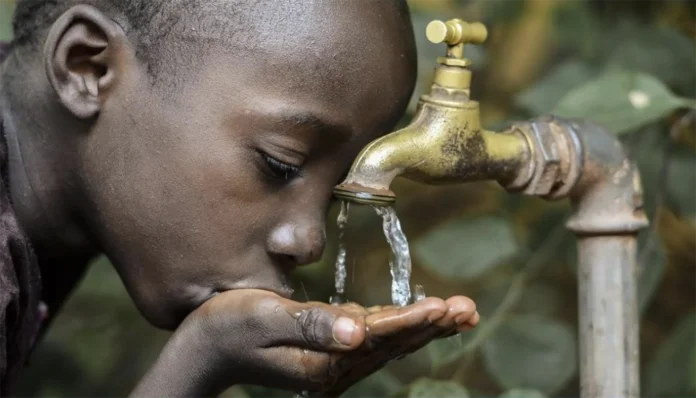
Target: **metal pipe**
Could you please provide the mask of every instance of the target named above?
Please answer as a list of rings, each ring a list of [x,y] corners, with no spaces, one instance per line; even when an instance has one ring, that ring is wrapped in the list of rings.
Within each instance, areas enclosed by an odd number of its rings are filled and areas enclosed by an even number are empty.
[[[639,378],[638,315],[636,295],[636,234],[628,235],[618,235],[578,236],[578,244],[579,312],[581,397],[593,397],[639,398]]]
[[[570,194],[575,210],[567,225],[578,237],[578,268],[581,398],[605,397],[628,398],[639,398],[639,322],[637,298],[637,253],[636,244],[638,231],[649,224],[643,209],[642,186],[637,169],[617,139],[596,125],[586,122],[567,122],[570,129],[575,132],[583,149],[583,174]]]

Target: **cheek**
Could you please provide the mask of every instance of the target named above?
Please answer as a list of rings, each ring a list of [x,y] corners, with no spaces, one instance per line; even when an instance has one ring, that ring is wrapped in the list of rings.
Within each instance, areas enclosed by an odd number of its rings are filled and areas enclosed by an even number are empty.
[[[200,280],[227,272],[233,273],[242,271],[220,269],[221,264],[228,264],[232,258],[258,262],[265,253],[264,243],[275,208],[254,162],[254,152],[232,138],[223,135],[201,134],[200,130],[176,130],[173,125],[159,130],[110,132],[92,137],[86,145],[84,168],[86,191],[93,211],[87,218],[94,221],[93,228],[108,255],[124,269],[126,279],[136,277],[158,284],[177,284]]]

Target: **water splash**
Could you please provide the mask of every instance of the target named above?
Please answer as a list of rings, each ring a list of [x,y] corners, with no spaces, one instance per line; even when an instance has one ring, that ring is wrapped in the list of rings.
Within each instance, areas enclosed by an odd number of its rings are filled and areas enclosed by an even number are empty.
[[[411,298],[410,286],[411,266],[411,261],[409,248],[407,240],[401,228],[400,222],[393,208],[374,206],[376,213],[382,217],[384,234],[392,250],[392,258],[390,265],[392,280],[391,292],[393,304],[399,306],[407,306]]]
[[[415,287],[414,297],[414,301],[417,302],[422,300],[425,299],[426,295],[424,289],[422,285],[416,284]]]
[[[346,266],[345,262],[347,253],[344,240],[344,232],[347,222],[350,208],[350,204],[346,201],[341,201],[341,208],[337,219],[338,233],[338,253],[336,261],[335,284],[336,295],[331,298],[330,302],[333,304],[339,304],[343,301],[342,296],[345,290],[345,285],[347,274]]]

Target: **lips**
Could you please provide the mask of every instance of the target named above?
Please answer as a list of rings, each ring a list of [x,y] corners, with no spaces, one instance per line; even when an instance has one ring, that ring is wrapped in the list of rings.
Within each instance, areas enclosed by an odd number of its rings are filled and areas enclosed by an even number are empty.
[[[279,295],[280,296],[289,299],[293,295],[294,291],[295,290],[289,287],[281,287],[283,288],[269,289],[264,289],[262,290],[267,290]]]
[[[253,281],[241,281],[216,289],[217,292],[221,292],[229,290],[239,290],[250,289],[267,291],[278,295],[284,298],[291,298],[295,290],[291,286],[289,278],[277,278],[280,279],[270,283],[268,281],[260,283]]]

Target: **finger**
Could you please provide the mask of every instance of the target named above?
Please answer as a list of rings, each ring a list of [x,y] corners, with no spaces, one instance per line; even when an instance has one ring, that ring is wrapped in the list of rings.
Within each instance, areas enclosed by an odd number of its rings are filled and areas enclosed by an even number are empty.
[[[476,311],[472,317],[466,322],[458,326],[457,331],[457,332],[468,331],[474,329],[477,324],[479,323],[480,317],[479,313]]]
[[[476,304],[470,298],[462,296],[455,296],[445,300],[449,308],[449,311],[452,315],[452,319],[456,328],[468,322],[476,313]]]
[[[413,352],[423,347],[442,334],[442,330],[434,324],[424,324],[402,332],[399,335],[384,339],[371,350],[366,353],[355,351],[342,354],[332,366],[342,374],[335,386],[325,393],[327,397],[338,397],[353,384],[375,372],[392,360]]]
[[[435,339],[456,333],[458,322],[462,322],[469,327],[469,322],[474,323],[478,322],[475,303],[471,299],[461,296],[456,296],[444,301],[434,298],[429,298],[407,307],[398,308],[394,307],[368,308],[374,312],[366,318],[366,324],[371,330],[370,335],[391,336],[387,339],[380,339],[367,350],[347,353],[335,364],[333,368],[343,370],[345,374],[330,392],[330,396],[338,396],[349,386],[380,368],[390,361],[419,350]],[[419,307],[417,303],[423,303],[423,307]]]
[[[405,352],[413,352],[434,339],[451,336],[459,332],[459,328],[472,328],[478,320],[478,315],[476,311],[476,305],[470,298],[462,296],[455,296],[444,301],[448,308],[447,312],[443,316],[436,320],[431,324],[426,324],[424,329],[419,329],[417,326],[410,329],[405,329],[392,337],[393,341],[397,341],[401,348],[395,346],[394,350]],[[402,355],[397,352],[393,355]],[[474,322],[473,326],[468,322]]]
[[[347,302],[349,303],[345,303],[338,305],[339,308],[345,311],[354,316],[358,317],[362,317],[368,314],[369,313],[367,309],[366,309],[362,306],[354,302]]]
[[[363,343],[366,334],[365,322],[362,317],[353,315],[337,306],[316,302],[300,303],[278,297],[275,302],[266,306],[273,309],[262,311],[265,315],[265,330],[270,338],[270,346],[288,345],[302,347],[318,351],[345,351],[355,349]],[[280,306],[282,310],[276,309]]]
[[[367,312],[370,313],[375,313],[384,311],[388,311],[397,308],[396,306],[392,305],[383,306],[381,305],[377,305],[367,308]]]
[[[428,297],[416,303],[402,307],[392,307],[380,312],[376,312],[372,313],[365,318],[366,325],[369,328],[371,337],[377,336],[382,337],[393,335],[401,331],[415,327],[436,322],[448,312],[448,306],[443,300],[432,297]]]

